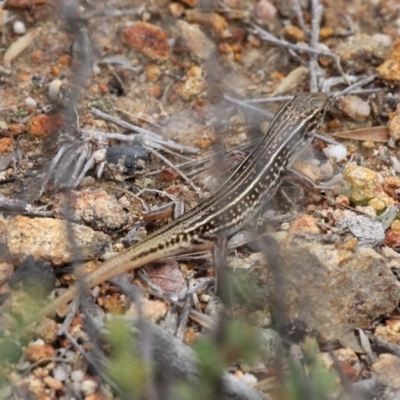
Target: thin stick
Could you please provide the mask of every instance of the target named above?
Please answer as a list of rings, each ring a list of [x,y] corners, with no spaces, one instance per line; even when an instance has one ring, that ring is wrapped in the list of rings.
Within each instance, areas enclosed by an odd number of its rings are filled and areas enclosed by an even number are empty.
[[[349,86],[345,89],[341,91],[334,93],[335,98],[336,97],[340,97],[351,92],[353,92],[354,89],[368,84],[372,82],[376,79],[377,75],[373,74],[373,75],[366,77],[356,82]]]
[[[91,111],[92,114],[106,121],[108,121],[123,128],[136,132],[143,135],[143,141],[147,140],[170,148],[175,150],[182,151],[192,154],[199,154],[199,149],[187,146],[182,145],[170,140],[166,139],[155,133],[127,122],[119,118],[110,115],[99,110],[95,108],[92,108]],[[137,134],[134,138],[138,138]]]
[[[310,30],[306,25],[304,20],[300,2],[300,0],[295,0],[293,3],[294,10],[296,14],[297,19],[300,26],[300,27],[307,36],[310,36]]]
[[[248,103],[238,99],[233,98],[227,95],[224,95],[223,97],[224,99],[229,101],[240,106],[244,108],[251,109],[249,110],[255,111],[264,115],[267,119],[271,120],[272,119],[274,115],[271,113],[267,111],[260,109],[249,104]]]
[[[322,18],[323,7],[319,4],[318,0],[312,0],[311,3],[312,17],[311,24],[310,47],[317,50],[319,41],[319,35],[321,16]],[[315,54],[311,54],[310,57],[309,67],[310,75],[310,92],[317,92],[319,87],[318,82],[318,67],[319,69],[318,60],[318,56]]]
[[[311,54],[315,54],[319,56],[327,57],[333,59],[338,70],[343,77],[347,80],[346,76],[343,70],[341,65],[339,56],[331,52],[314,49],[306,45],[302,45],[296,44],[291,43],[282,39],[279,39],[274,36],[254,23],[250,23],[250,27],[252,27],[261,38],[263,40],[275,44],[279,46],[297,51],[302,51]]]
[[[196,187],[190,178],[189,178],[177,167],[155,149],[148,148],[149,151],[164,162],[166,164],[178,174],[188,183],[200,198],[204,198],[204,196],[200,190]]]

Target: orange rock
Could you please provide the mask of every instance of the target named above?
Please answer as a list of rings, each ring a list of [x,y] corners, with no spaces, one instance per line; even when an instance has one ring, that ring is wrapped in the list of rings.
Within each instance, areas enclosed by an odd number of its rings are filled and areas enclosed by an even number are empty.
[[[389,176],[384,178],[383,187],[384,191],[389,195],[396,200],[399,200],[400,196],[400,177],[394,176]]]
[[[184,339],[185,344],[191,346],[195,343],[197,338],[197,334],[195,330],[191,327],[185,331],[183,341]]]
[[[301,29],[297,27],[292,25],[289,25],[284,28],[285,35],[288,39],[297,42],[301,42],[306,41],[306,37],[304,33]]]
[[[391,81],[400,81],[400,39],[395,41],[393,48],[391,52],[387,58],[382,64],[377,67],[377,71],[383,79]]]
[[[43,114],[39,114],[32,118],[27,124],[26,128],[29,134],[33,136],[38,138],[43,139],[56,132],[60,129],[63,123],[63,118],[61,114],[47,115]]]
[[[0,154],[11,152],[13,148],[13,139],[11,138],[5,137],[0,139]]]
[[[27,125],[27,130],[30,135],[37,138],[45,138],[52,134],[56,133],[61,127],[63,123],[63,118],[61,114],[48,115],[40,114],[30,120]]]
[[[289,241],[297,234],[300,233],[313,233],[317,234],[320,233],[320,230],[316,223],[316,221],[312,216],[303,214],[305,215],[302,215],[298,218],[293,221],[292,221],[288,235]]]
[[[46,344],[29,344],[25,350],[25,354],[28,360],[32,362],[36,362],[44,358],[49,358],[54,357],[55,351],[53,347],[53,346]]]
[[[8,131],[12,134],[12,136],[16,137],[25,132],[26,130],[26,128],[24,124],[11,124],[7,126]]]
[[[158,27],[149,23],[143,22],[138,22],[123,30],[121,39],[126,46],[139,51],[152,60],[163,61],[169,58],[169,47],[166,33]]]
[[[70,55],[66,54],[61,56],[60,56],[58,60],[58,63],[61,65],[65,66],[69,66],[70,64]]]
[[[399,220],[395,220],[391,225],[390,229],[386,232],[386,236],[384,242],[384,244],[391,248],[399,248],[400,246],[400,222]]]

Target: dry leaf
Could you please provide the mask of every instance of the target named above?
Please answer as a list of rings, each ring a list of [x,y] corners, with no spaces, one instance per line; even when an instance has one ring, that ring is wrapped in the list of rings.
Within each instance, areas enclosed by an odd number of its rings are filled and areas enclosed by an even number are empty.
[[[389,128],[386,126],[378,126],[374,127],[370,127],[340,132],[333,135],[338,138],[366,141],[379,142],[388,142],[390,138],[389,133]]]

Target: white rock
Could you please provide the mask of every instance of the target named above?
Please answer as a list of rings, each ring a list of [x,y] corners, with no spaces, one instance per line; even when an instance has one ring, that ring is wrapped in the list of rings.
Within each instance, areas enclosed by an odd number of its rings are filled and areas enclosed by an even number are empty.
[[[346,147],[342,144],[337,144],[339,145],[335,145],[327,147],[323,150],[324,154],[329,158],[335,158],[336,161],[339,162],[345,159],[347,155],[347,151]]]
[[[25,24],[21,21],[15,21],[13,24],[13,30],[15,34],[22,35],[26,33],[26,29]]]

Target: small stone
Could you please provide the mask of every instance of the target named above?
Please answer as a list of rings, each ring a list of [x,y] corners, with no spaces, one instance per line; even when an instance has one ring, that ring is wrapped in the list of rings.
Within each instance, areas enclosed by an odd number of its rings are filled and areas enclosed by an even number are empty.
[[[81,370],[73,370],[71,374],[71,380],[75,382],[82,382],[85,376],[84,372]]]
[[[394,44],[392,49],[386,60],[382,64],[377,67],[377,71],[382,78],[391,81],[400,81],[400,39],[397,39]]]
[[[156,26],[146,22],[138,22],[123,30],[122,33],[122,41],[126,46],[139,51],[149,58],[156,61],[164,61],[168,59],[169,55],[169,48],[167,36],[163,30]]]
[[[400,177],[396,176],[388,176],[384,178],[383,187],[384,191],[394,199],[398,201],[400,197]]]
[[[370,115],[371,109],[370,105],[359,97],[354,95],[347,95],[339,98],[337,103],[338,107],[346,116],[355,121],[364,121],[368,119]]]
[[[296,235],[291,241],[279,246],[279,253],[282,258],[279,265],[283,279],[277,295],[283,302],[280,312],[280,318],[284,317],[290,320],[294,318],[304,321],[308,327],[319,332],[322,342],[338,340],[345,346],[357,351],[358,343],[351,332],[356,328],[369,328],[373,322],[383,314],[392,312],[397,306],[400,296],[400,285],[382,257],[372,249],[350,246],[350,250],[338,243],[326,243],[316,235]]]
[[[180,18],[183,14],[185,10],[185,7],[181,4],[173,2],[169,5],[169,9],[174,18]]]
[[[58,335],[59,327],[56,321],[52,318],[43,318],[40,323],[39,325],[34,328],[34,332],[36,336],[41,338],[45,343],[50,344],[54,343],[59,337]]]
[[[277,11],[276,7],[270,2],[267,0],[259,0],[257,4],[254,6],[253,13],[255,18],[257,22],[258,23],[262,25],[266,25],[272,22],[272,21],[276,15]]]
[[[54,378],[61,382],[65,381],[69,378],[70,374],[70,366],[66,364],[62,363],[60,363],[54,368],[53,373]]]
[[[22,35],[26,33],[26,28],[25,24],[21,21],[15,21],[13,24],[13,29],[14,33],[18,35]]]
[[[161,71],[158,65],[154,64],[150,64],[152,65],[147,66],[146,70],[146,74],[147,78],[150,82],[157,82],[161,75]]]
[[[32,137],[41,139],[46,138],[53,134],[57,133],[61,128],[63,124],[63,116],[60,114],[47,115],[43,114],[40,114],[33,117],[27,124],[27,131]]]
[[[308,160],[300,159],[302,158],[297,158],[294,162],[292,166],[295,170],[315,182],[321,179],[321,176],[319,167]]]
[[[54,357],[55,354],[55,350],[53,346],[46,344],[36,344],[32,343],[27,346],[25,350],[25,354],[28,360],[32,362],[36,362],[44,358],[50,358]]]
[[[183,3],[190,7],[195,7],[198,3],[199,0],[179,0]]]
[[[396,113],[394,115],[390,120],[388,124],[389,129],[389,133],[392,139],[396,141],[400,139],[400,105],[397,105]]]
[[[62,265],[74,261],[74,251],[70,248],[67,223],[53,218],[31,218],[24,216],[17,216],[9,220],[2,220],[0,217],[0,227],[4,222],[6,226],[4,239],[12,256],[16,263],[21,263],[28,255],[32,255],[35,259],[42,259],[48,261],[54,265]],[[71,223],[70,227],[73,231],[77,245],[82,259],[94,259],[104,252],[106,248],[110,246],[110,240],[108,236],[103,233],[94,231],[90,228]]]
[[[180,37],[190,52],[194,57],[198,57],[203,60],[207,60],[216,49],[214,44],[203,32],[197,24],[190,24],[182,20],[181,20],[176,23],[180,31]]]
[[[343,348],[334,351],[335,357],[336,355],[338,361],[342,362],[346,362],[350,364],[351,365],[353,365],[359,361],[359,359],[357,355],[352,349],[348,348]]]
[[[367,168],[358,166],[353,163],[347,165],[344,171],[344,179],[348,181],[351,185],[351,194],[350,198],[352,202],[361,203],[370,200],[375,197],[375,191],[378,181],[378,174],[374,171]]]
[[[12,138],[4,137],[0,139],[0,155],[2,155],[13,151],[14,144],[14,140]]]
[[[56,390],[62,390],[64,385],[63,384],[62,382],[50,376],[48,376],[43,378],[44,383],[51,389]]]
[[[347,207],[350,205],[350,199],[346,196],[342,195],[338,195],[340,196],[337,196],[335,201],[336,201],[337,204]]]
[[[287,25],[284,29],[285,34],[288,39],[295,42],[305,42],[307,38],[302,29],[298,28],[297,26],[291,25]]]
[[[141,304],[141,311],[143,318],[151,321],[156,323],[165,317],[169,309],[169,307],[164,301],[160,300],[151,300],[147,298],[143,298]],[[138,316],[138,312],[136,304],[132,304],[125,314],[127,316]]]
[[[98,385],[97,382],[92,379],[85,379],[81,384],[81,389],[84,395],[87,396],[94,394],[97,389]]]
[[[347,156],[347,148],[343,144],[340,144],[336,145],[332,145],[327,147],[323,149],[323,153],[324,153],[326,157],[334,159],[336,162],[340,162],[344,160]]]
[[[37,104],[36,100],[31,97],[26,97],[24,101],[25,109],[26,107],[27,111],[32,112],[37,108]]]
[[[384,242],[385,245],[391,248],[395,249],[399,249],[400,247],[400,222],[399,220],[395,220],[391,225],[387,232],[386,231],[386,236]]]
[[[197,332],[191,327],[185,330],[185,331],[183,340],[185,344],[189,346],[193,346],[196,341],[198,336],[198,332]]]
[[[363,215],[355,215],[357,216],[346,217],[336,222],[336,229],[342,233],[348,231],[358,239],[360,247],[365,247],[369,248],[381,245],[385,238],[385,228],[380,220],[373,219],[369,218]]]
[[[396,320],[390,320],[390,319],[386,321],[385,326],[376,326],[374,334],[377,336],[394,345],[399,346],[400,344],[400,321]]]
[[[392,388],[400,388],[400,373],[399,375],[400,367],[400,358],[397,357],[391,354],[381,354],[376,362],[372,365],[371,370],[376,373],[378,382],[384,385],[386,385]]]
[[[225,38],[231,35],[225,31],[227,31],[228,23],[226,19],[217,13],[212,12],[206,13],[200,11],[196,9],[192,10],[186,10],[185,14],[188,22],[193,22],[202,25],[210,27],[214,30],[215,34],[221,38]]]
[[[362,34],[356,34],[340,42],[335,51],[352,72],[361,72],[365,70],[365,60],[369,60],[369,63],[378,62],[384,59],[390,48],[392,42],[390,36],[379,34],[372,35]]]
[[[187,73],[185,82],[177,84],[175,87],[175,89],[180,96],[181,96],[183,100],[188,101],[201,94],[205,91],[206,87],[206,81],[202,74],[202,71],[200,67],[194,66]]]
[[[52,80],[49,84],[48,89],[48,96],[51,101],[57,101],[59,98],[61,88],[63,84],[62,80],[61,80],[57,78],[57,79]]]
[[[394,199],[389,196],[385,193],[381,193],[372,199],[368,202],[368,205],[372,207],[379,213],[383,212],[385,209],[391,205],[393,205],[396,203]]]
[[[119,229],[126,224],[128,220],[128,216],[114,196],[110,195],[103,189],[87,190],[69,192],[72,210],[68,210],[68,217],[75,222],[83,222],[89,225],[96,230],[112,230]],[[57,197],[57,202],[54,207],[54,215],[59,218],[66,218],[64,203],[64,197],[62,194]]]
[[[315,218],[309,215],[305,214],[303,214],[298,218],[292,221],[289,232],[289,238],[293,238],[296,235],[302,233],[318,234],[321,232],[316,222]]]
[[[9,124],[7,127],[8,130],[14,138],[26,132],[26,126],[23,124]]]

